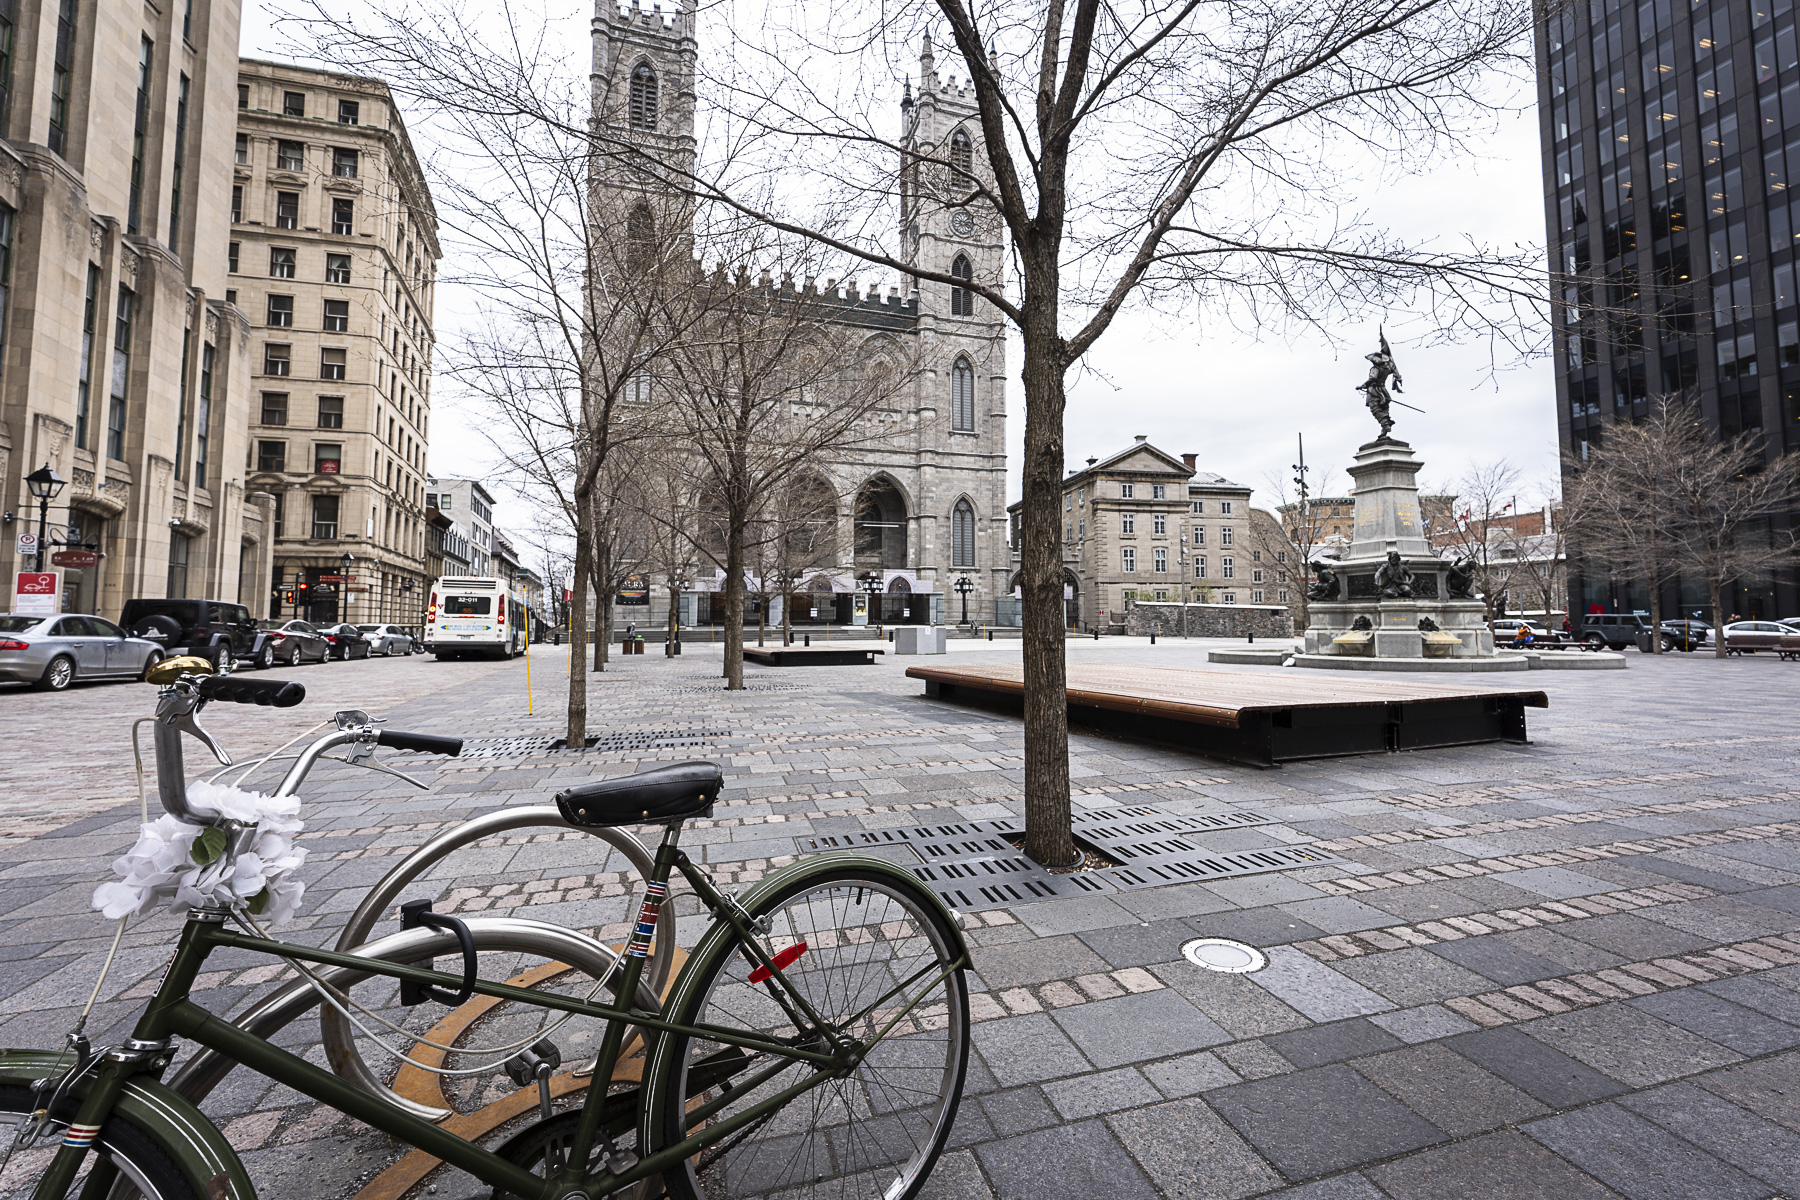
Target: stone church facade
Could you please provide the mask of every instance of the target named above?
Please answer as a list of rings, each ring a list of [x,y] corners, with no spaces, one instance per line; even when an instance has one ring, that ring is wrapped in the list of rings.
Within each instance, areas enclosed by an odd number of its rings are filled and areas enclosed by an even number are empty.
[[[857,576],[879,570],[887,593],[887,620],[960,619],[962,607],[954,585],[968,576],[970,619],[989,621],[1010,590],[1007,535],[1004,331],[1001,314],[966,289],[908,277],[898,286],[828,283],[816,298],[839,309],[842,323],[869,339],[869,353],[912,364],[911,378],[895,400],[894,426],[905,431],[875,451],[850,453],[813,465],[839,501],[836,552],[803,586],[814,593],[836,592],[836,604],[795,605],[794,619],[847,620]],[[1003,270],[1003,229],[995,213],[957,202],[967,194],[940,164],[913,161],[913,152],[983,173],[985,160],[972,87],[939,73],[930,41],[921,50],[919,94],[901,97],[896,122],[903,148],[897,209],[905,262],[994,284]],[[674,12],[599,0],[593,29],[594,108],[604,119],[631,121],[631,136],[652,140],[661,155],[678,162],[694,153],[696,6],[689,0]],[[616,203],[641,185],[625,181],[599,187],[595,205]],[[944,602],[926,604],[899,600],[899,594],[944,594]],[[644,619],[644,610],[621,610],[621,620]],[[648,96],[655,116],[646,122],[642,100]]]

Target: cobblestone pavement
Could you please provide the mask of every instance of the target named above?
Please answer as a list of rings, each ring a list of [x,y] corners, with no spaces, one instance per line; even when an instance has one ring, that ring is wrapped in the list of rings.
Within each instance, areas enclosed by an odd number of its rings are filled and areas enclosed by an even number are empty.
[[[1078,733],[1070,750],[1079,806],[1150,804],[1173,814],[1260,811],[1277,823],[1202,835],[1216,852],[1307,842],[1335,852],[1343,864],[1000,909],[966,917],[975,951],[974,1054],[958,1126],[926,1194],[936,1197],[1287,1197],[1297,1199],[1800,1197],[1800,789],[1793,780],[1800,667],[1771,660],[1631,656],[1630,671],[1505,676],[1548,691],[1552,708],[1530,711],[1533,743],[1302,763],[1269,772],[1220,764],[1171,749]],[[866,667],[749,670],[750,691],[722,692],[716,650],[693,644],[681,660],[622,658],[590,684],[596,733],[653,733],[701,745],[403,764],[433,783],[428,793],[343,767],[317,771],[307,797],[307,906],[290,935],[323,942],[398,854],[465,816],[546,797],[572,778],[631,772],[646,760],[712,756],[729,775],[722,804],[684,838],[725,881],[751,880],[796,854],[795,837],[1021,812],[1021,731],[1015,719],[926,701],[898,659]],[[149,688],[118,684],[50,696],[0,692],[15,750],[1,763],[0,1044],[55,1046],[86,996],[112,934],[87,897],[136,830],[127,720],[148,711]],[[443,664],[420,658],[303,668],[310,701],[290,713],[224,707],[207,715],[234,750],[271,749],[341,705],[368,707],[401,728],[482,736],[553,733],[566,653],[534,653],[536,717],[525,716],[523,665]],[[519,833],[466,851],[414,891],[459,912],[509,911],[618,935],[630,901],[625,863],[586,836]],[[299,1095],[239,1070],[207,1102],[269,1198],[349,1197],[403,1148]],[[91,1027],[116,1040],[160,974],[175,921],[158,915],[131,928]],[[224,1013],[265,990],[280,968],[221,954],[196,998]],[[1203,665],[1199,643],[1071,642],[1076,661]],[[1268,967],[1247,975],[1207,972],[1181,958],[1183,943],[1206,934],[1263,947]],[[1017,644],[952,643],[956,662],[1016,661]],[[455,1200],[478,1191],[443,1171],[428,1182]],[[309,1024],[279,1039],[302,1047],[317,1037]]]

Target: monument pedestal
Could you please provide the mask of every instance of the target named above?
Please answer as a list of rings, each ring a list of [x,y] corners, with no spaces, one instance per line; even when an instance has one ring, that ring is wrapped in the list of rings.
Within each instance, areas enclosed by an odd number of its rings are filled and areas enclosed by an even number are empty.
[[[1346,633],[1365,629],[1372,636],[1366,657],[1393,661],[1397,669],[1407,660],[1425,663],[1427,634],[1442,633],[1457,639],[1449,657],[1466,661],[1463,670],[1510,669],[1497,658],[1482,601],[1450,595],[1450,567],[1430,546],[1419,511],[1417,476],[1422,466],[1409,445],[1389,436],[1361,446],[1349,471],[1355,483],[1353,540],[1335,569],[1339,593],[1335,599],[1309,601],[1305,651],[1295,665],[1331,665],[1306,659],[1344,655],[1345,645],[1334,640]],[[1434,662],[1445,644],[1440,638],[1434,648]],[[1382,579],[1384,569],[1400,579]]]

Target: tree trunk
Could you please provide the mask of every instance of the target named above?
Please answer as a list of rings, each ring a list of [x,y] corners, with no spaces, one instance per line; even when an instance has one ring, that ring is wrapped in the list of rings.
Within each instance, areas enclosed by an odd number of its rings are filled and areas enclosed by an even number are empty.
[[[1728,657],[1724,633],[1724,617],[1722,603],[1723,580],[1708,574],[1708,592],[1712,610],[1713,635],[1715,644],[1715,658],[1722,659]]]
[[[569,620],[570,651],[568,689],[566,737],[565,746],[584,747],[587,711],[587,686],[584,672],[578,668],[582,661],[588,633],[587,606],[590,579],[591,545],[587,529],[579,523],[576,532],[576,548],[573,572],[573,592]]]
[[[744,686],[743,673],[743,608],[745,600],[744,563],[744,525],[741,517],[733,515],[728,522],[725,589],[724,640],[724,677],[727,682],[727,690],[742,690]]]
[[[679,590],[671,586],[669,608],[666,618],[666,642],[672,645],[676,639],[677,633]],[[672,649],[665,653],[672,654]]]
[[[1661,603],[1660,580],[1653,572],[1649,585],[1652,636],[1651,640],[1651,653],[1656,654],[1662,653],[1661,638]]]
[[[792,646],[792,632],[791,613],[794,601],[793,586],[793,580],[786,580],[784,584],[783,598],[784,604],[782,627],[783,646]]]
[[[759,600],[759,621],[757,645],[762,648],[766,643],[767,617],[769,600],[767,590],[760,590],[758,594]]]
[[[1039,863],[1062,867],[1078,859],[1071,828],[1067,714],[1060,487],[1063,471],[1064,368],[1055,302],[1028,306],[1029,323],[1024,334],[1023,380],[1026,398],[1022,492],[1022,646],[1024,698],[1026,854]],[[1054,278],[1037,284],[1054,298]]]

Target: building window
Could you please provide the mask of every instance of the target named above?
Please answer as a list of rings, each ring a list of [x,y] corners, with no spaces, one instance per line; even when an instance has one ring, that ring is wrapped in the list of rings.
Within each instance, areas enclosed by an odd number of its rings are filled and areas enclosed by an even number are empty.
[[[186,599],[190,540],[188,536],[178,532],[170,532],[170,538],[166,584],[166,597],[173,599]]]
[[[249,165],[251,160],[250,140],[248,134],[238,133],[235,137],[235,164],[240,165]]]
[[[348,328],[349,304],[348,300],[325,300],[324,305],[324,331],[347,332]]]
[[[59,155],[69,148],[69,93],[74,88],[75,72],[75,0],[62,0],[56,19],[56,55],[50,73],[50,150]]]
[[[207,487],[211,392],[216,348],[210,343],[203,343],[202,352],[195,423],[195,443],[193,485],[198,488]]]
[[[1260,583],[1264,582],[1263,575],[1263,570],[1259,568],[1253,568],[1252,573],[1252,583]]]
[[[1167,531],[1167,522],[1166,515],[1160,511],[1153,514],[1153,534],[1160,535],[1164,535]]]
[[[1136,573],[1136,550],[1132,547],[1124,547],[1121,551],[1121,568],[1123,573]]]
[[[1285,564],[1287,561],[1287,556],[1285,550],[1278,550],[1276,553],[1276,558],[1279,563]]]
[[[1229,547],[1233,545],[1233,527],[1222,527],[1220,531],[1220,543],[1221,547]]]
[[[629,86],[629,124],[632,129],[655,130],[658,118],[658,80],[655,72],[648,62],[640,62],[633,70]]]
[[[332,349],[328,348],[321,351],[320,379],[339,381],[346,379],[346,350],[340,348]]]
[[[317,424],[318,428],[341,429],[344,424],[344,397],[319,397],[318,402],[318,413]]]
[[[1135,513],[1127,511],[1121,513],[1121,524],[1120,533],[1126,535],[1135,535]]]
[[[233,223],[241,223],[243,219],[242,214],[243,188],[239,185],[234,185],[232,190],[230,216]]]
[[[314,471],[319,474],[340,474],[341,454],[341,444],[316,443]]]
[[[238,100],[237,107],[241,110],[247,110],[249,107],[250,95],[250,88],[248,84],[237,84],[237,91]]]
[[[975,428],[974,405],[974,377],[972,367],[966,358],[959,357],[954,363],[951,375],[952,389],[952,428],[956,431],[973,432]]]
[[[173,245],[178,239],[181,212],[182,191],[188,104],[191,80],[184,74],[179,77],[171,180],[170,228],[169,240]]]
[[[1077,506],[1085,506],[1085,485],[1076,490],[1076,502]]]
[[[178,390],[177,425],[174,447],[173,475],[176,480],[184,479],[183,461],[186,438],[188,389],[188,378],[191,352],[192,330],[184,328]]]
[[[338,538],[340,497],[333,495],[317,495],[312,498],[312,538],[319,540],[334,540]]]
[[[1065,511],[1072,511],[1073,507],[1073,494],[1069,493],[1065,493]]]
[[[140,57],[128,195],[127,234],[139,233],[142,203],[142,189],[147,137],[150,119],[150,90],[154,43],[143,37],[140,43]]]
[[[240,271],[240,243],[233,241],[228,244],[228,272],[234,274]]]
[[[1195,526],[1192,530],[1192,544],[1197,547],[1201,547],[1206,545],[1205,527]]]
[[[973,316],[973,293],[969,286],[965,284],[951,286],[951,316]],[[970,261],[966,256],[958,255],[952,263],[950,273],[955,280],[972,281],[972,267]]]
[[[15,29],[15,15],[13,5],[10,1],[0,7],[0,128],[3,128],[9,109]]]
[[[1226,500],[1220,502],[1220,509],[1221,515],[1228,516],[1232,515],[1233,511],[1233,501]]]
[[[305,93],[284,90],[282,115],[289,117],[305,117]]]
[[[1167,573],[1167,549],[1160,547],[1153,549],[1153,568],[1155,573]]]
[[[91,376],[97,320],[98,298],[101,280],[100,268],[90,263],[88,270],[84,314],[81,361],[79,365],[75,443],[78,448],[88,448],[88,429],[91,393]]]
[[[265,348],[265,375],[285,377],[291,375],[291,346],[284,344],[268,344]]]
[[[1223,604],[1235,604],[1235,593],[1227,591],[1220,597]]]
[[[269,426],[283,426],[287,425],[288,403],[289,396],[284,393],[272,393],[264,392],[262,397],[261,424]]]
[[[358,173],[358,152],[352,149],[342,148],[334,148],[332,152],[333,156],[333,175],[340,178],[355,179]]]
[[[1205,556],[1197,556],[1194,560],[1194,575],[1196,579],[1204,578],[1206,571],[1206,560]]]
[[[354,201],[346,198],[334,198],[332,204],[332,234],[339,236],[354,236]]]
[[[1134,483],[1125,482],[1120,484],[1120,496],[1124,499],[1134,499]]]
[[[1223,556],[1221,559],[1221,573],[1223,578],[1230,579],[1235,577],[1234,558],[1230,556]]]
[[[296,278],[296,250],[291,248],[270,248],[270,258],[269,275],[274,278]]]
[[[299,194],[290,192],[278,192],[276,199],[276,228],[292,230],[298,228]]]
[[[351,282],[351,256],[347,254],[327,254],[326,259],[326,283],[347,284]]]
[[[965,499],[957,502],[952,511],[952,567],[972,567],[976,566],[975,553],[975,514],[969,502]]]
[[[952,171],[952,187],[959,193],[974,187],[972,142],[965,132],[959,129],[952,135],[949,146],[949,160]]]
[[[1200,500],[1191,501],[1190,510],[1192,515],[1203,515],[1204,511],[1204,502]]]
[[[121,286],[119,290],[115,321],[115,332],[107,434],[107,458],[123,461],[125,455],[124,440],[125,436],[127,401],[135,296],[129,289]]]
[[[1278,591],[1278,600],[1282,603],[1287,603],[1289,600],[1289,594],[1287,589],[1282,589]]]
[[[1265,598],[1265,592],[1259,589],[1252,592],[1252,603],[1263,603]]]
[[[1166,498],[1166,485],[1160,484],[1152,484],[1152,499],[1157,500],[1162,500]]]
[[[261,472],[285,472],[285,442],[261,440],[257,442],[257,470]]]
[[[627,216],[626,237],[626,259],[629,270],[641,273],[649,270],[657,260],[655,217],[647,204],[640,203],[633,206]]]
[[[359,101],[340,99],[337,106],[339,124],[359,125],[360,106]]]
[[[298,172],[304,169],[304,142],[282,139],[277,142],[277,169],[284,171]]]
[[[266,324],[271,327],[293,327],[294,297],[290,295],[272,295],[268,297],[267,317]]]

